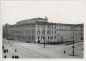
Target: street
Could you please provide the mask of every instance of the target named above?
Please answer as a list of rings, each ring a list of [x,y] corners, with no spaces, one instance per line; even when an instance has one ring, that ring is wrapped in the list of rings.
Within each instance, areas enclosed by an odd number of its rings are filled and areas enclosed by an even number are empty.
[[[12,40],[7,40],[3,39],[3,43],[4,49],[2,50],[8,49],[8,52],[7,53],[3,53],[3,57],[6,56],[5,58],[14,58],[11,56],[18,56],[20,58],[83,58],[83,42],[80,42],[75,44],[75,55],[77,56],[71,56],[72,54],[72,45],[63,45],[65,44],[57,45],[45,45],[45,49],[43,46],[43,44],[31,43],[27,43],[19,42]],[[16,52],[15,50],[16,48]],[[64,52],[65,50],[65,54]]]

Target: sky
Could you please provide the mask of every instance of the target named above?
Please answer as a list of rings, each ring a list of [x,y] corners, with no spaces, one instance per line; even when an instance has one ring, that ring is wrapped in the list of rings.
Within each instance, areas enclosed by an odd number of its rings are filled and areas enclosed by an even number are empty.
[[[47,16],[49,22],[58,23],[66,23],[71,24],[75,23],[73,24],[85,23],[86,19],[86,11],[85,13],[86,9],[86,1],[2,1],[1,4],[1,21],[2,25],[7,23],[10,24],[14,24],[18,21],[24,20],[24,19],[39,18],[37,17],[45,18]]]

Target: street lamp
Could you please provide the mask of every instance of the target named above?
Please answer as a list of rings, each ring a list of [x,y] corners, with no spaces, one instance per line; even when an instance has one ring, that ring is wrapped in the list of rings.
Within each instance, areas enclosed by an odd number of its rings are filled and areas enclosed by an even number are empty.
[[[75,27],[73,25],[72,29],[73,33],[73,44],[72,49],[73,47],[72,56],[75,56],[74,52],[75,54],[74,49],[75,48],[74,41],[74,31]]]
[[[44,45],[44,49],[45,47],[45,24],[44,27],[44,38],[43,36],[44,44],[43,42]]]
[[[45,35],[43,39],[44,39],[44,49],[45,47]]]
[[[61,38],[61,42],[63,43],[63,35]]]

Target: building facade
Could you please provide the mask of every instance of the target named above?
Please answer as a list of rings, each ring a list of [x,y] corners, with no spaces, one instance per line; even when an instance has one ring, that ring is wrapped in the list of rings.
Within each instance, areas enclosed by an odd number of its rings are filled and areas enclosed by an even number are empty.
[[[13,39],[17,41],[30,42],[35,42],[33,43],[37,42],[42,43],[45,41],[46,43],[53,42],[62,42],[73,41],[74,38],[74,41],[83,41],[83,24],[66,24],[56,23],[52,23],[48,22],[48,18],[46,17],[44,18],[35,18],[27,20],[23,20],[16,23],[18,24],[13,25],[9,25],[7,28],[7,31],[6,31],[8,34],[6,38],[9,39]]]

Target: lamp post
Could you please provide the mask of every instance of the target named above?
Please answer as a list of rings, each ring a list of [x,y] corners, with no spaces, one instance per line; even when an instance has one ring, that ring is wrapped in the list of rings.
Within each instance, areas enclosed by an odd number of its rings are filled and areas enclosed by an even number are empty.
[[[44,49],[45,47],[45,37],[44,39]]]
[[[45,24],[44,27],[44,38],[43,36],[44,44],[43,42],[44,45],[44,49],[45,47]]]
[[[72,52],[72,56],[75,56],[75,52],[74,51],[75,47],[74,42],[74,31],[75,27],[73,25],[72,29],[73,33],[73,44],[72,48],[73,48]]]
[[[61,42],[63,43],[63,35],[61,38]]]

